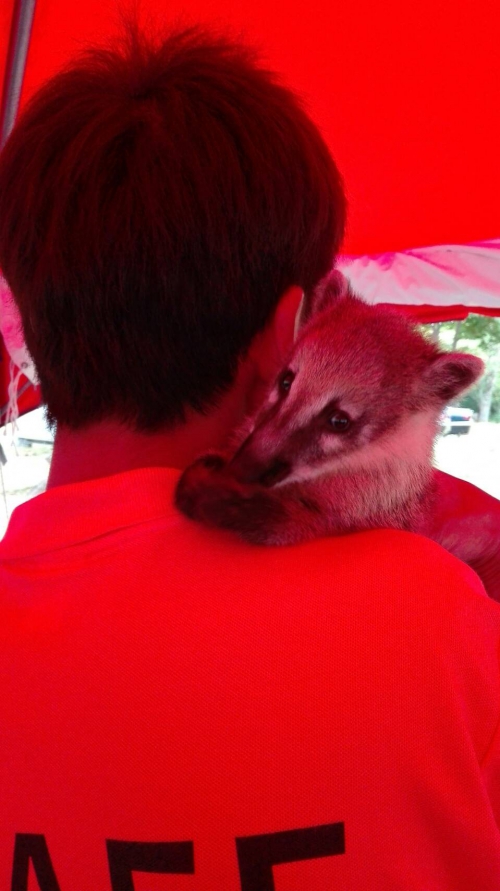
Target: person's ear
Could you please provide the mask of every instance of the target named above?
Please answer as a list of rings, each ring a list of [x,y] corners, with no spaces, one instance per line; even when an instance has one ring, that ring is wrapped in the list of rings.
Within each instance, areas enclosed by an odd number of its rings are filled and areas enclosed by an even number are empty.
[[[270,384],[283,366],[291,350],[294,341],[296,321],[303,296],[303,290],[298,286],[292,286],[284,292],[277,305],[273,315],[263,331],[256,336],[249,350],[246,361],[249,372],[246,411],[251,414],[259,404]]]
[[[268,380],[279,370],[286,360],[290,352],[294,341],[296,320],[303,297],[303,289],[295,285],[289,288],[284,292],[277,305],[273,315],[266,327],[255,339],[250,350],[250,354],[261,378]]]
[[[296,334],[296,321],[300,311],[304,297],[304,292],[299,286],[293,285],[282,296],[276,308],[273,319],[273,333],[276,349],[276,353],[279,357],[282,363],[285,362],[291,350]]]

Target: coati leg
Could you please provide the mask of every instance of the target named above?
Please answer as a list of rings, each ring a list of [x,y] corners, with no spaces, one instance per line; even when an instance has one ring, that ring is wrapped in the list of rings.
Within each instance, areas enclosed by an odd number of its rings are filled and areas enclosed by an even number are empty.
[[[201,457],[185,470],[178,483],[175,499],[176,506],[189,517],[209,525],[234,531],[247,542],[268,545],[286,545],[332,533],[331,517],[327,517],[312,497],[302,494],[300,486],[287,488],[286,494],[278,488],[266,489],[261,486],[239,483],[226,470],[226,462],[222,455],[212,453]]]

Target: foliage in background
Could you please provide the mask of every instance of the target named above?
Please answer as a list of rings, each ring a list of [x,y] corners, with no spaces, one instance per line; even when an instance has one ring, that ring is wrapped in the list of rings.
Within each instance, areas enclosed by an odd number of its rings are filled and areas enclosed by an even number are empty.
[[[446,322],[421,326],[428,336],[445,349],[449,349],[476,354],[485,361],[486,370],[479,382],[466,394],[455,400],[455,404],[473,409],[478,420],[500,422],[500,319],[471,314],[464,321]]]

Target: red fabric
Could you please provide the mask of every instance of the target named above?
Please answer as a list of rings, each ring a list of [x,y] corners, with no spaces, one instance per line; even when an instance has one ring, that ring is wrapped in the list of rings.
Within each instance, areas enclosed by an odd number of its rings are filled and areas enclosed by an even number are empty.
[[[32,880],[30,891],[57,887],[46,883],[48,856],[61,891],[155,891],[184,887],[199,891],[326,891],[472,891],[498,891],[500,876],[500,676],[499,671],[500,607],[487,598],[475,574],[429,540],[401,532],[380,531],[324,540],[293,548],[251,548],[226,533],[204,529],[175,513],[171,503],[177,472],[149,468],[52,490],[17,508],[0,548],[0,734],[0,887],[24,891],[22,869],[30,850],[46,884]],[[194,875],[153,874],[166,850],[119,843],[187,843],[179,854],[194,852]],[[127,871],[124,860],[137,864],[138,853],[151,855],[152,873]],[[290,860],[290,838],[303,859],[272,867],[264,863]],[[18,836],[15,881],[11,884],[15,832]],[[115,866],[110,875],[105,839]]]
[[[367,254],[434,244],[466,243],[499,237],[500,178],[498,174],[500,131],[497,125],[498,87],[500,80],[500,6],[488,0],[477,0],[472,14],[469,0],[456,0],[437,6],[433,0],[388,0],[383,5],[357,0],[339,6],[313,0],[305,6],[297,0],[276,0],[272,4],[247,0],[191,0],[188,14],[184,0],[145,0],[141,5],[146,17],[150,11],[162,21],[216,21],[223,27],[241,33],[262,48],[264,62],[282,73],[283,79],[300,93],[328,141],[344,176],[350,204],[350,220],[344,251],[352,255]],[[23,95],[23,101],[87,41],[99,39],[118,29],[118,3],[89,0],[82,4],[52,0],[37,3]]]
[[[0,71],[3,76],[6,64],[9,40],[10,28],[15,4],[15,0],[5,0],[0,5]]]

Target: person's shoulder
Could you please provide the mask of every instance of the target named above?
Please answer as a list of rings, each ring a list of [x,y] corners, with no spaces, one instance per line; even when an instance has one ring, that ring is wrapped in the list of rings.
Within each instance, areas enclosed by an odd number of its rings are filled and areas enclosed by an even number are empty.
[[[441,601],[446,609],[453,598],[472,598],[490,602],[478,577],[471,569],[430,539],[413,533],[398,530],[382,529],[317,539],[291,546],[271,547],[246,545],[231,534],[199,528],[196,535],[198,558],[203,552],[209,561],[224,567],[224,572],[254,579],[262,577],[269,581],[278,580],[280,588],[301,586],[305,580],[310,591],[327,590],[348,590],[361,597],[369,593],[387,600],[410,601],[432,598],[434,603]]]
[[[387,598],[392,591],[399,599],[416,597],[420,600],[431,597],[435,608],[441,602],[447,611],[454,601],[459,603],[464,600],[492,605],[500,617],[500,605],[496,604],[489,598],[479,577],[471,568],[434,541],[422,535],[394,529],[381,529],[311,542],[307,550],[299,551],[292,559],[300,560],[307,556],[308,561],[315,561],[324,566],[334,560],[351,567],[351,576],[363,576],[368,586],[382,588]]]
[[[500,632],[500,605],[489,598],[480,579],[472,569],[429,538],[404,531],[383,529],[315,540],[301,545],[279,549],[279,555],[272,558],[274,573],[279,560],[278,572],[284,585],[295,587],[299,578],[307,579],[309,591],[325,590],[335,592],[335,596],[350,597],[367,613],[381,609],[389,614],[395,609],[411,621],[417,617],[424,622],[434,622],[442,628],[453,621],[458,625],[485,621],[488,626]],[[261,572],[266,575],[270,559],[262,557]]]
[[[392,577],[400,584],[405,581],[409,583],[417,574],[421,581],[428,577],[435,585],[440,579],[453,580],[477,591],[483,596],[484,590],[477,576],[471,569],[434,541],[421,535],[394,529],[378,529],[339,536],[325,537],[293,546],[278,549],[290,565],[317,565],[326,569],[334,564],[360,572],[383,578],[386,585]]]

